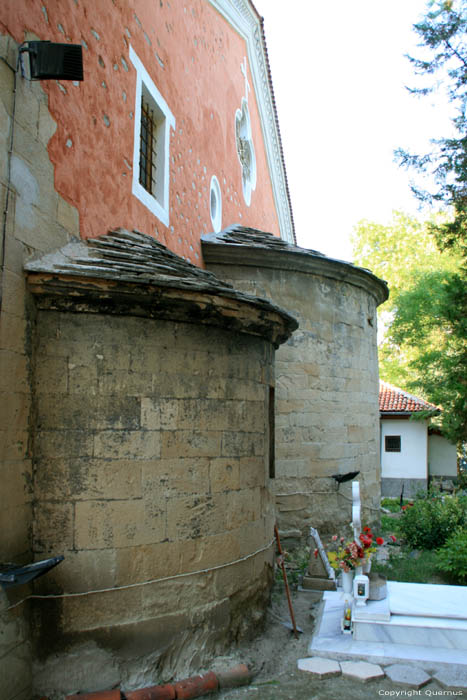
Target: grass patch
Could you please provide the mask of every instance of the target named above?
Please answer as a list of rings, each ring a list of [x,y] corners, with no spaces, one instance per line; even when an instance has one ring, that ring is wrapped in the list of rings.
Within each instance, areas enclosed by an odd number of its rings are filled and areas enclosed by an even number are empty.
[[[401,511],[401,507],[400,498],[392,498],[386,497],[381,500],[381,506],[387,510],[393,513],[397,513]],[[410,501],[406,499],[403,499],[403,505],[407,505]]]
[[[394,517],[386,514],[381,514],[381,527],[380,529],[384,538],[387,540],[389,535],[394,534],[398,540],[399,539],[401,534],[399,525],[400,521],[399,517]]]
[[[449,583],[448,577],[441,574],[437,567],[438,563],[438,559],[435,551],[429,550],[412,551],[403,547],[399,547],[391,552],[388,560],[385,563],[374,561],[371,569],[386,576],[388,580],[403,582],[418,583]]]

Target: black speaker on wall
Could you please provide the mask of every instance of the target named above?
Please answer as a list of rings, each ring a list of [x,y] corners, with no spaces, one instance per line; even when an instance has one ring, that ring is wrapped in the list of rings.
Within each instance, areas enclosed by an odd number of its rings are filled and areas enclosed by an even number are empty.
[[[55,43],[48,41],[29,41],[26,48],[22,50],[29,53],[30,61],[30,71],[31,79],[53,79],[79,81],[83,81],[83,63],[82,46],[79,44],[69,44]]]

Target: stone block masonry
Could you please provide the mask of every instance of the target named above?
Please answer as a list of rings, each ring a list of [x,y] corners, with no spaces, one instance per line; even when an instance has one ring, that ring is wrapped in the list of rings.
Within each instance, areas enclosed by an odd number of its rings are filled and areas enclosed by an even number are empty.
[[[32,371],[30,327],[34,317],[34,309],[25,284],[23,264],[27,257],[63,244],[79,231],[77,211],[54,189],[54,172],[47,146],[57,127],[49,112],[47,97],[40,82],[32,82],[16,77],[16,97],[14,97],[14,70],[17,61],[18,45],[9,35],[0,35],[0,204],[2,234],[5,223],[2,255],[0,317],[0,464],[4,499],[0,510],[1,560],[23,564],[32,562],[31,537],[33,505],[30,420],[32,401],[30,380]],[[16,597],[14,590],[0,604],[0,631],[10,630],[3,638],[0,656],[1,695],[7,698],[31,698],[31,659],[27,621],[21,619],[22,608],[9,613],[4,611]],[[13,111],[16,119],[13,132]]]
[[[36,325],[38,356],[34,391],[36,407],[34,481],[37,499],[34,532],[34,550],[43,554],[119,549],[214,536],[240,527],[248,537],[248,528],[261,521],[261,491],[266,488],[264,434],[266,426],[267,391],[262,381],[263,366],[271,362],[271,352],[257,339],[251,339],[256,373],[247,358],[235,352],[230,334],[213,328],[199,329],[198,341],[203,334],[206,350],[196,352],[196,364],[225,386],[227,395],[232,396],[238,378],[251,388],[250,397],[195,399],[204,392],[205,372],[194,372],[194,364],[183,361],[191,352],[194,327],[186,338],[182,324],[115,317],[93,317],[54,312],[39,312]],[[139,369],[126,371],[124,380],[118,367],[132,362],[137,352]],[[48,577],[48,587],[57,585],[67,564]],[[256,488],[252,490],[245,476],[253,471]],[[71,381],[79,367],[81,380],[77,385]],[[75,584],[82,588],[83,582],[78,574]],[[113,340],[110,351],[106,350],[109,337]],[[175,352],[169,350],[176,337]],[[135,352],[135,338],[141,339]]]
[[[98,684],[103,664],[126,677],[135,661],[150,665],[153,676],[191,665],[201,667],[204,658],[255,628],[263,615],[272,579],[273,511],[269,477],[271,416],[270,397],[274,379],[274,350],[298,325],[289,314],[263,300],[239,292],[178,257],[146,235],[120,229],[87,244],[77,241],[25,264],[33,311],[30,337],[31,395],[29,447],[31,463],[31,533],[33,557],[65,554],[63,563],[37,582],[31,602],[36,692],[47,696],[71,691],[76,667],[97,646],[100,660],[89,668],[86,684]]]
[[[331,475],[359,471],[364,519],[368,522],[377,517],[380,492],[378,382],[378,367],[376,337],[376,306],[387,297],[386,285],[367,271],[288,244],[260,231],[233,226],[217,235],[203,236],[203,254],[208,268],[243,291],[257,294],[285,307],[299,319],[299,329],[276,352],[275,428],[276,504],[279,525],[285,531],[301,531],[303,539],[308,538],[310,525],[325,533],[347,525],[351,517],[350,491],[346,483],[338,487]]]

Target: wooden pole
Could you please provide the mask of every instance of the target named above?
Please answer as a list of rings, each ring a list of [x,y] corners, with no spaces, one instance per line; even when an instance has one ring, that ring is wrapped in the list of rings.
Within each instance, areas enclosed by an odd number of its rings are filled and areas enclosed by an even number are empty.
[[[281,546],[279,534],[277,526],[275,524],[274,529],[280,560],[280,564],[282,571],[285,587],[289,610],[293,628],[294,635],[295,639],[298,639],[298,633],[297,629],[290,595],[290,591],[287,578],[285,567],[283,554]]]

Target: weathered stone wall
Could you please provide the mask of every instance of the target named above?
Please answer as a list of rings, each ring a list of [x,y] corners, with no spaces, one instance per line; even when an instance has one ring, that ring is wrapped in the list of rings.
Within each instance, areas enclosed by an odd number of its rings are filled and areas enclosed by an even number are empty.
[[[203,251],[208,269],[240,289],[274,301],[296,316],[300,327],[276,353],[276,469],[275,490],[279,524],[284,535],[307,536],[311,525],[322,533],[340,531],[351,521],[351,497],[350,482],[338,485],[331,475],[359,471],[364,520],[371,521],[377,516],[380,496],[378,373],[376,334],[376,307],[384,295],[383,284],[367,272],[345,263],[331,260],[298,248],[281,249],[267,250],[268,241],[260,238],[263,248],[248,247],[246,233],[241,246],[226,245],[221,233],[217,243],[203,242]]]
[[[428,485],[428,479],[404,478],[383,478],[381,480],[381,497],[390,497],[400,499],[400,498],[402,492],[405,498],[413,498],[420,492],[426,492]]]
[[[116,678],[131,684],[130,669],[135,657],[155,682],[161,668],[200,666],[205,655],[255,628],[263,616],[271,578],[274,511],[268,473],[268,390],[273,381],[273,346],[260,338],[215,328],[141,318],[39,311],[36,326],[34,470],[34,554],[39,558],[64,553],[65,560],[37,584],[41,593],[80,593],[84,596],[33,601],[39,631],[37,650],[41,656],[35,692],[49,694],[50,689],[72,691],[81,667],[79,652],[61,659],[59,670],[51,652],[61,653],[66,645],[98,644],[101,663],[87,668],[86,689],[99,689],[103,669],[113,668]],[[85,593],[108,588],[117,590],[90,594]]]
[[[7,202],[6,196],[8,186],[10,190],[6,220],[2,217],[0,224],[3,267],[1,272],[0,351],[0,458],[2,478],[2,506],[0,510],[0,561],[31,562],[32,491],[31,486],[30,414],[31,404],[30,377],[30,321],[34,313],[25,286],[23,268],[24,260],[35,252],[50,250],[65,243],[71,234],[78,233],[78,216],[75,210],[54,191],[53,169],[48,155],[47,144],[56,127],[48,112],[47,97],[39,84],[17,78],[14,135],[11,159],[7,156],[12,140],[14,70],[17,59],[17,45],[9,36],[0,37],[0,89],[0,212],[4,213]],[[2,698],[30,699],[31,693],[30,656],[28,638],[28,627],[24,604],[6,613],[5,609],[27,594],[27,587],[11,590],[0,602],[0,670]]]

